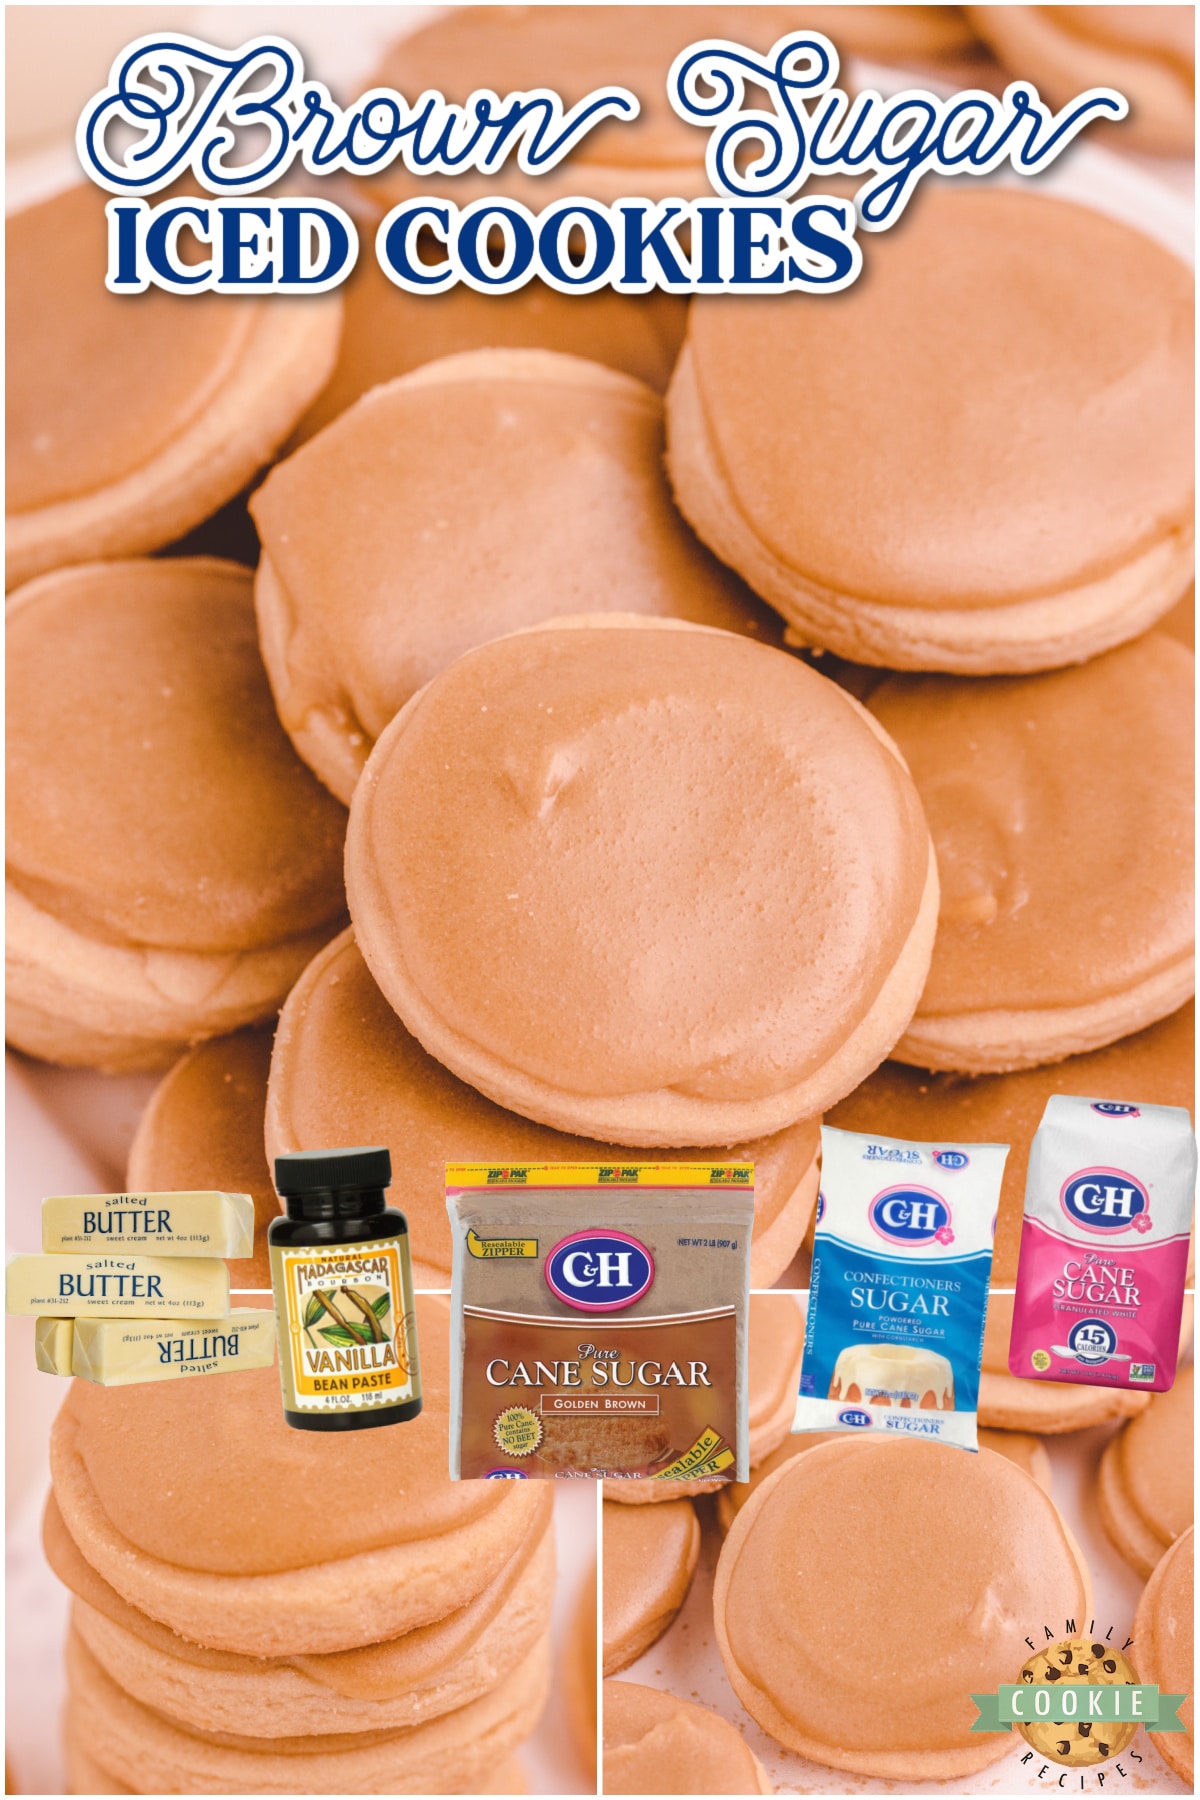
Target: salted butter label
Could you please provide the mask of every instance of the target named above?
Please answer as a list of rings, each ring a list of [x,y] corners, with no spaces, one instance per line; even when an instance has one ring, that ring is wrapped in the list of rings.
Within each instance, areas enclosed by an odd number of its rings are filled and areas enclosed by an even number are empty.
[[[411,1277],[406,1236],[362,1243],[295,1248],[272,1245],[270,1252],[279,1328],[281,1373],[287,1410],[327,1411],[391,1405],[414,1397],[414,1340],[411,1325]]]
[[[805,1347],[793,1431],[883,1432],[934,1439],[975,1450],[979,1378],[996,1214],[1008,1146],[911,1143],[822,1127],[822,1170]]]

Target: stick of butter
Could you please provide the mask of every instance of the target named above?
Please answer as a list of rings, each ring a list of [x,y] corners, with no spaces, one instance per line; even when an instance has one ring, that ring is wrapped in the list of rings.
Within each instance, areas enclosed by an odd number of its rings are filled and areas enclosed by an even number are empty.
[[[181,1259],[133,1256],[42,1255],[17,1255],[6,1269],[6,1311],[11,1314],[107,1318],[176,1318],[209,1319],[229,1316],[229,1272],[224,1262],[216,1259]]]
[[[254,1204],[249,1194],[206,1191],[200,1192],[144,1193],[50,1196],[42,1204],[42,1251],[47,1253],[68,1252],[75,1254],[118,1248],[179,1257],[249,1257],[253,1252]]]
[[[50,1373],[83,1378],[103,1386],[127,1385],[272,1366],[275,1352],[275,1312],[245,1309],[232,1313],[228,1318],[206,1319],[182,1325],[162,1324],[140,1320],[38,1318],[36,1326],[36,1355],[38,1368]]]

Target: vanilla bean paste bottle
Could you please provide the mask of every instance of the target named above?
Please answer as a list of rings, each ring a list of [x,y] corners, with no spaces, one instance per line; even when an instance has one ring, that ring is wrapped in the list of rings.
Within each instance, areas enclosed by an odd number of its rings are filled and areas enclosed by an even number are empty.
[[[416,1417],[422,1404],[407,1222],[403,1214],[385,1203],[392,1165],[387,1147],[354,1147],[286,1154],[275,1159],[275,1183],[287,1213],[271,1222],[268,1237],[285,1420],[295,1428],[322,1431],[350,1430],[399,1423]]]

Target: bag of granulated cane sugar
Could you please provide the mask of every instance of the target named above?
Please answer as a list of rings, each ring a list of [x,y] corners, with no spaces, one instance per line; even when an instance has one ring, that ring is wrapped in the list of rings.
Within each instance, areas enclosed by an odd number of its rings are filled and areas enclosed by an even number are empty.
[[[450,1473],[452,1478],[606,1478],[653,1483],[656,1489],[697,1482],[712,1486],[748,1478],[747,1335],[749,1251],[753,1214],[753,1165],[631,1164],[447,1165],[447,1202],[453,1234]]]
[[[1197,1169],[1197,1147],[1188,1112],[1184,1108],[1056,1095],[1049,1099],[1030,1153],[1009,1359],[1012,1374],[1029,1379],[1156,1391],[1170,1389],[1175,1377]]]
[[[822,1127],[822,1169],[805,1346],[792,1432],[858,1431],[922,1437],[976,1450],[979,1377],[996,1217],[1008,1145],[907,1142]]]

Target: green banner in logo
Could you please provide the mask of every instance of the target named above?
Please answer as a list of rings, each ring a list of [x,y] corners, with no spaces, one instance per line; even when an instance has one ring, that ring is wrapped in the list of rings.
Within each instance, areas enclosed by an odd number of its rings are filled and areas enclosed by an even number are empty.
[[[1156,1731],[1173,1732],[1186,1730],[1176,1713],[1186,1695],[1161,1693],[1156,1684],[1119,1685],[1064,1682],[1057,1686],[1039,1682],[1032,1684],[1002,1684],[996,1693],[970,1695],[980,1715],[970,1729],[975,1732],[1004,1732],[1015,1724],[1033,1724],[1041,1722],[1072,1723],[1083,1721],[1102,1721],[1108,1723],[1140,1723]]]

